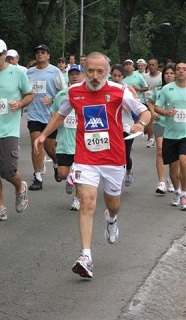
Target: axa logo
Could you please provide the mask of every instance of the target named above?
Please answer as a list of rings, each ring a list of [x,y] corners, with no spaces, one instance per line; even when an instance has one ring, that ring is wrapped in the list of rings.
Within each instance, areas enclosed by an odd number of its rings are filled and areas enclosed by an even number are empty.
[[[86,129],[89,125],[91,128],[98,128],[98,126],[104,127],[104,125],[101,119],[102,118],[92,118],[87,122],[86,127]]]

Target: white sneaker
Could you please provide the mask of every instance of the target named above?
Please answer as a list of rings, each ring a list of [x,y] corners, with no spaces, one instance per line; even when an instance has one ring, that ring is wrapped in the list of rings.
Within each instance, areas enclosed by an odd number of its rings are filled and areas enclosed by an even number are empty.
[[[149,148],[154,148],[155,146],[155,140],[152,138],[150,139],[149,140],[146,147]]]
[[[132,183],[134,178],[133,175],[133,170],[131,170],[130,174],[127,170],[126,172],[125,179],[125,186],[127,186],[127,187],[131,186]]]
[[[0,206],[0,220],[3,221],[7,220],[7,208],[4,206]]]
[[[186,196],[181,196],[180,201],[181,209],[182,211],[186,211]]]
[[[167,192],[167,188],[164,182],[160,182],[159,181],[158,186],[156,189],[156,193],[163,195],[165,195]]]
[[[117,224],[117,219],[112,223],[108,222],[108,220],[107,219],[109,214],[108,209],[105,211],[105,215],[107,222],[107,226],[105,232],[105,236],[109,244],[114,244],[118,241],[119,231]]]
[[[167,191],[170,192],[174,192],[175,190],[171,180],[169,179],[167,179]]]
[[[78,198],[76,196],[75,198],[74,196],[73,201],[70,207],[70,210],[77,211],[79,211],[80,207],[80,202]]]
[[[76,261],[72,268],[72,271],[76,274],[80,275],[82,277],[88,278],[92,278],[93,276],[93,266],[92,262],[89,258],[89,257],[81,255]]]
[[[174,193],[174,197],[171,203],[171,206],[179,207],[180,205],[180,194],[176,192]]]
[[[24,186],[24,191],[20,193],[17,193],[16,196],[16,200],[15,207],[17,212],[20,213],[24,211],[27,208],[28,204],[28,190],[27,183],[24,181],[22,181],[22,186]]]

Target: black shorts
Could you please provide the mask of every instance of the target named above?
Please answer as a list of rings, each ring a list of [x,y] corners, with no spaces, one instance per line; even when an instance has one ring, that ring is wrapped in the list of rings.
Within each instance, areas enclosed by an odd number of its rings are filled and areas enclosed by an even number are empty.
[[[56,153],[56,155],[58,162],[58,166],[65,166],[69,167],[73,164],[74,160],[74,155],[70,154],[66,154]]]
[[[47,124],[39,122],[40,121],[28,121],[27,126],[28,130],[29,128],[30,133],[38,131],[38,132],[42,132],[45,128],[47,125]],[[57,134],[57,130],[56,130],[50,134],[47,138],[54,139],[56,139]]]
[[[169,139],[163,138],[162,150],[162,154],[164,165],[172,163],[178,160],[180,155],[186,155],[186,138],[183,138],[179,140],[177,139]]]

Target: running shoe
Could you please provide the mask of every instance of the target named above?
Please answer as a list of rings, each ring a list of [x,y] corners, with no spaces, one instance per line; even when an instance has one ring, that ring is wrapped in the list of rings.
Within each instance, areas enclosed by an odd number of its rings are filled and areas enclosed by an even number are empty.
[[[72,268],[72,271],[77,274],[78,274],[82,277],[87,278],[92,278],[93,276],[93,265],[91,260],[86,256],[80,255],[80,256],[76,261]]]
[[[180,194],[176,192],[174,193],[174,197],[171,203],[171,206],[179,207],[180,205]]]
[[[127,172],[126,171],[125,180],[125,186],[129,187],[129,185],[130,187],[132,183],[134,178],[133,175],[133,171],[129,172],[131,173]]]
[[[169,179],[167,179],[167,191],[170,192],[174,192],[175,190],[171,180]]]
[[[75,198],[74,196],[73,201],[70,207],[70,210],[77,211],[79,211],[80,207],[80,202],[78,198],[76,196]]]
[[[58,176],[58,168],[54,168],[53,166],[54,172],[54,177],[57,182],[61,182],[62,180],[62,178]]]
[[[34,191],[42,190],[42,181],[39,181],[36,177],[34,172],[34,179],[32,184],[30,185],[28,189]]]
[[[4,221],[7,220],[7,208],[4,206],[0,206],[0,220]]]
[[[107,226],[105,232],[105,236],[109,244],[114,244],[118,241],[119,231],[117,224],[117,219],[113,222],[112,223],[108,222],[108,213],[109,215],[108,208],[105,212],[105,217],[107,221]]]
[[[182,211],[186,211],[186,196],[181,196],[180,201],[181,209]]]
[[[159,181],[158,186],[156,189],[156,193],[160,194],[161,195],[165,195],[167,192],[167,188],[164,182],[160,182]]]
[[[155,146],[155,140],[152,138],[150,139],[149,140],[146,147],[149,148],[154,148]]]
[[[16,211],[19,213],[23,212],[27,207],[28,205],[28,190],[27,183],[24,181],[22,181],[22,186],[24,186],[24,191],[20,193],[17,193],[16,196],[16,204],[15,202]]]

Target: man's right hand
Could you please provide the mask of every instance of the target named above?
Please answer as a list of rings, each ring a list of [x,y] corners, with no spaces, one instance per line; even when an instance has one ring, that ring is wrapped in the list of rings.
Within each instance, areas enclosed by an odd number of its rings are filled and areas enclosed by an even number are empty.
[[[39,154],[40,149],[42,148],[46,138],[45,137],[42,133],[39,137],[34,140],[34,150],[35,154]]]

